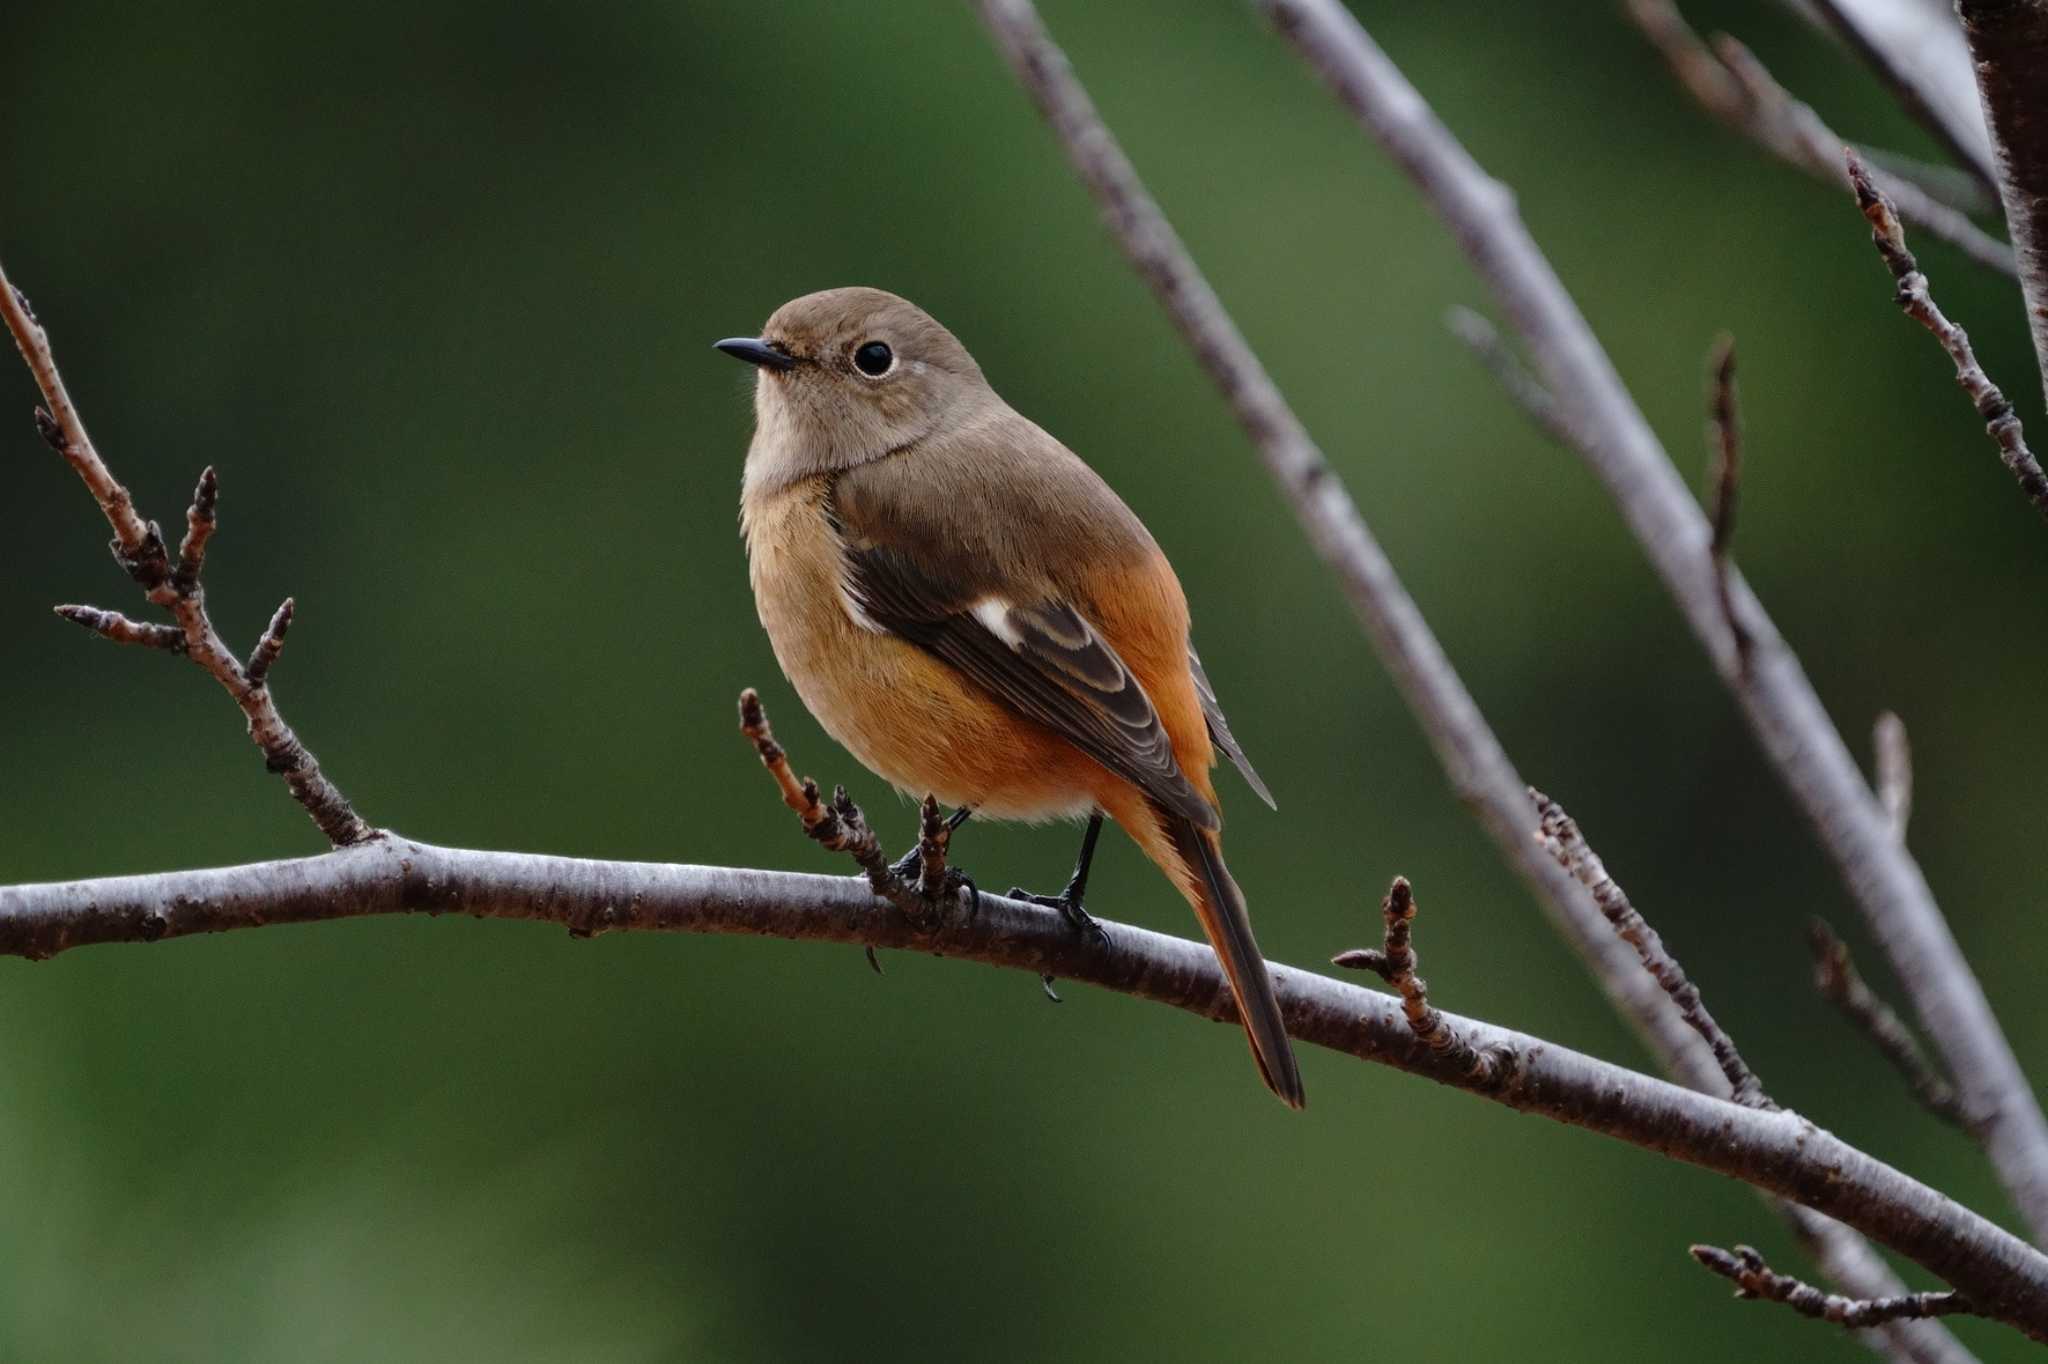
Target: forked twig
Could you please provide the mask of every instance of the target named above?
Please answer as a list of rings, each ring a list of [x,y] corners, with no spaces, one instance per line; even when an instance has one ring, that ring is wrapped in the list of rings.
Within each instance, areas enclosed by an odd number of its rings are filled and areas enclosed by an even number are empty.
[[[772,733],[759,694],[749,687],[739,697],[740,728],[777,785],[784,803],[798,815],[807,836],[828,850],[848,855],[861,869],[873,894],[894,906],[922,930],[939,927],[938,908],[946,898],[965,891],[971,913],[977,900],[971,881],[946,867],[945,831],[938,819],[936,802],[927,796],[917,856],[921,874],[915,881],[889,862],[875,833],[843,785],[836,787],[830,801],[823,800],[817,783],[808,777],[798,778],[789,763],[786,751]],[[936,823],[937,836],[928,832]]]
[[[1847,185],[1839,157],[1843,142],[1812,109],[1785,90],[1746,46],[1725,34],[1715,34],[1710,45],[1700,39],[1669,0],[1631,0],[1627,8],[1638,27],[1662,55],[1678,81],[1706,111],[1783,160],[1826,184]],[[1971,259],[2011,277],[2017,270],[2013,248],[1979,229],[1967,215],[1899,175],[1883,173],[1883,185],[1917,226],[1955,245]]]
[[[174,563],[156,523],[141,518],[127,489],[111,473],[91,441],[55,363],[46,333],[24,296],[0,270],[0,311],[48,406],[36,408],[36,425],[43,438],[71,465],[100,506],[113,531],[112,553],[153,604],[171,613],[176,625],[135,622],[117,612],[68,604],[55,608],[58,615],[111,640],[182,653],[212,676],[238,704],[269,769],[282,777],[293,795],[334,847],[347,847],[380,836],[357,812],[281,715],[267,681],[292,613],[289,599],[274,618],[245,668],[223,641],[208,616],[201,579],[206,548],[216,526],[219,486],[215,470],[209,466],[199,478],[187,516],[187,529]]]
[[[1353,949],[1332,957],[1332,963],[1342,968],[1372,971],[1394,988],[1401,997],[1405,1018],[1417,1038],[1454,1068],[1481,1087],[1496,1082],[1514,1066],[1515,1057],[1511,1050],[1475,1048],[1429,1001],[1427,982],[1417,974],[1419,960],[1412,944],[1412,930],[1417,911],[1409,881],[1397,875],[1382,903],[1383,945],[1380,949]]]

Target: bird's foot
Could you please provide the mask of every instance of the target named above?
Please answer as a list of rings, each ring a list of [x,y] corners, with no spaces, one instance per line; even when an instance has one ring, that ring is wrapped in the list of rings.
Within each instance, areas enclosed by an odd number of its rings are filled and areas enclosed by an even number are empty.
[[[1057,896],[1051,896],[1033,893],[1018,887],[1011,887],[1006,898],[1055,909],[1059,912],[1072,929],[1093,939],[1097,946],[1105,950],[1111,947],[1110,937],[1102,925],[1085,911],[1081,896],[1071,884]]]
[[[934,933],[944,926],[948,907],[965,892],[966,922],[975,923],[979,908],[979,889],[973,877],[955,867],[946,867],[937,887],[923,885],[920,851],[914,849],[891,869],[911,895],[898,900],[898,905],[913,928],[923,934]],[[920,910],[902,901],[913,898],[923,906]]]

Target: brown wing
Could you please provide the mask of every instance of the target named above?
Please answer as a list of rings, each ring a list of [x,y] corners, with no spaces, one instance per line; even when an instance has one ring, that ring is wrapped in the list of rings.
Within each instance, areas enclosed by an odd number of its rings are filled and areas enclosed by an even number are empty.
[[[1277,803],[1230,730],[1213,685],[1208,679],[1198,656],[1190,644],[1188,655],[1190,667],[1211,740],[1239,771],[1256,794],[1272,809],[1277,810]]]
[[[846,591],[869,624],[901,637],[959,669],[1020,714],[1051,728],[1111,771],[1133,783],[1162,806],[1209,830],[1219,827],[1218,815],[1181,772],[1170,740],[1140,682],[1108,642],[1074,606],[1056,598],[1014,603],[958,556],[943,564],[910,543],[883,543],[887,529],[865,524],[849,535],[844,557]]]

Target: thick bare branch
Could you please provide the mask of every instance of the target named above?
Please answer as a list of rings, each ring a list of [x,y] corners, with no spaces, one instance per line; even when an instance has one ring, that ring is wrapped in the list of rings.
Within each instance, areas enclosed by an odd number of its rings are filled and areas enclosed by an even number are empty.
[[[1000,897],[981,897],[978,915],[953,914],[932,934],[872,895],[865,880],[698,866],[617,862],[437,847],[387,833],[386,838],[316,857],[230,868],[0,888],[0,954],[41,957],[88,944],[153,941],[231,929],[398,913],[452,914],[552,922],[583,936],[627,929],[742,934],[925,951],[1075,980],[1233,1024],[1237,1013],[1227,983],[1208,945],[1112,923],[1115,950],[1103,951],[1055,911]],[[1528,1035],[1446,1013],[1443,1020],[1477,1047],[1516,1058],[1480,1082],[1415,1036],[1400,1002],[1387,996],[1281,965],[1270,968],[1290,1034],[1302,1041],[1393,1067],[1726,1174],[1841,1219],[1969,1295],[1985,1313],[2048,1340],[2048,1256],[1938,1193],[1793,1114],[1746,1108],[1639,1074]]]
[[[1957,383],[1970,399],[2022,494],[2048,519],[2048,478],[2025,442],[2022,426],[2009,401],[1981,368],[1965,330],[1947,319],[1932,299],[1927,279],[1907,245],[1893,204],[1873,183],[1867,168],[1852,149],[1844,157],[1858,206],[1871,226],[1874,246],[1896,283],[1895,301],[1905,314],[1929,330],[1949,356],[1955,368]]]
[[[1824,1292],[1797,1279],[1771,1271],[1758,1251],[1742,1244],[1730,1251],[1707,1245],[1693,1245],[1689,1251],[1703,1267],[1736,1283],[1738,1298],[1767,1300],[1782,1303],[1803,1315],[1854,1329],[1871,1327],[1903,1320],[1975,1314],[1975,1308],[1961,1295],[1954,1292],[1918,1292],[1876,1299],[1853,1300]]]
[[[1710,48],[1687,24],[1671,0],[1630,0],[1629,11],[1638,27],[1659,51],[1682,86],[1712,115],[1783,160],[1825,184],[1847,187],[1840,159],[1843,142],[1811,108],[1788,93],[1745,46],[1726,35],[1716,35]],[[2017,269],[2011,246],[1988,235],[1961,212],[1904,178],[1887,173],[1883,177],[1885,187],[1913,223],[1959,248],[1973,260],[2011,276]]]
[[[174,565],[156,523],[142,521],[127,490],[112,474],[93,445],[56,366],[46,333],[22,294],[0,270],[0,311],[49,408],[37,409],[38,429],[79,475],[100,506],[114,532],[112,553],[152,603],[173,614],[183,653],[216,680],[236,702],[270,770],[282,776],[292,794],[334,846],[343,848],[378,836],[321,769],[316,759],[285,721],[265,681],[291,613],[288,600],[252,657],[253,677],[223,641],[209,618],[199,575],[217,516],[218,480],[211,466],[200,477],[187,518],[187,531]],[[58,613],[111,638],[169,648],[164,626],[138,624],[116,614],[78,607],[60,607]]]
[[[1914,860],[1900,842],[1791,650],[1737,572],[1730,570],[1729,596],[1753,646],[1744,654],[1729,629],[1709,549],[1711,528],[1571,298],[1521,221],[1509,191],[1482,170],[1352,16],[1334,0],[1262,0],[1280,28],[1437,209],[1523,339],[1540,376],[1581,438],[1576,450],[1599,477],[1741,708],[1909,990],[1917,1013],[1956,1081],[1975,1133],[2036,1237],[2048,1240],[2048,1122]]]
[[[2048,385],[2048,116],[2044,116],[2041,92],[2048,87],[2048,3],[2043,0],[1955,0],[1974,65],[1982,108],[1990,129],[1997,183],[2018,262],[2020,282],[2040,373]]]

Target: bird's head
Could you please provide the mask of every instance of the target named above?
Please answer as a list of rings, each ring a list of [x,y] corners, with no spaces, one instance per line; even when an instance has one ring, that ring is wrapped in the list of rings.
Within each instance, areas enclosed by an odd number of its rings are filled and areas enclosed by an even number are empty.
[[[844,469],[915,449],[918,443],[941,428],[959,426],[993,398],[978,365],[951,332],[909,301],[877,289],[852,286],[805,295],[778,307],[758,336],[729,338],[715,343],[718,350],[756,366],[756,436],[748,458],[748,485],[780,486],[809,475]]]

